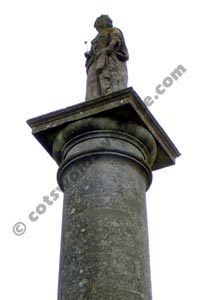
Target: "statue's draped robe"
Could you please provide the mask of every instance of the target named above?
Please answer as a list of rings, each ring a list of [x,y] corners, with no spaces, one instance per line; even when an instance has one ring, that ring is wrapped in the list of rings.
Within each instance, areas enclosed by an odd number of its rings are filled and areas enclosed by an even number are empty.
[[[107,28],[97,34],[95,38],[91,43],[91,49],[87,56],[86,64],[87,76],[86,101],[94,99],[108,94],[114,92],[121,90],[127,87],[127,83],[128,79],[126,62],[128,59],[128,51],[124,39],[122,32],[116,28]]]

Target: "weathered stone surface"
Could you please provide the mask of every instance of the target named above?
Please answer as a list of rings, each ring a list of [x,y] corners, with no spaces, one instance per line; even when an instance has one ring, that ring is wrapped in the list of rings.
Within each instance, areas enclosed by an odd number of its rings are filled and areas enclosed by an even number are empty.
[[[134,162],[122,157],[108,156],[101,155],[94,160],[86,169],[84,164],[90,160],[90,158],[70,165],[63,171],[62,179],[64,186],[65,195],[64,199],[61,252],[58,300],[88,299],[95,300],[127,299],[150,300],[151,295],[149,261],[146,210],[145,198],[146,182],[142,168]],[[69,174],[79,174],[81,168],[85,169],[82,177],[73,178],[73,185],[68,185],[69,179]]]
[[[128,78],[126,62],[129,57],[128,52],[122,32],[118,28],[114,28],[111,20],[108,15],[102,15],[96,20],[94,25],[98,32],[97,36],[93,39],[91,43],[91,50],[85,53],[86,59],[87,78],[86,97],[86,101],[91,100],[123,89],[127,87]]]
[[[162,128],[137,94],[132,88],[127,88],[127,89],[90,101],[77,104],[67,108],[56,111],[28,120],[27,122],[32,129],[32,132],[35,137],[53,158],[53,142],[56,136],[60,131],[63,128],[75,121],[82,120],[89,117],[111,117],[119,121],[123,124],[124,121],[131,121],[146,128],[153,136],[157,145],[157,155],[153,165],[152,166],[152,170],[157,170],[174,164],[176,157],[180,156],[180,153]]]
[[[27,121],[30,126],[35,137],[55,160],[59,164],[58,177],[58,182],[64,193],[64,199],[60,266],[58,296],[58,300],[151,300],[151,287],[145,193],[151,183],[152,177],[151,170],[155,170],[172,165],[180,154],[174,145],[135,92],[130,88],[122,91],[35,118]]]
[[[123,153],[129,155],[133,155],[150,166],[153,165],[157,155],[157,147],[154,139],[145,128],[133,122],[129,121],[122,122],[113,118],[103,117],[91,117],[71,123],[58,133],[54,141],[52,149],[53,156],[59,165],[64,160],[68,160],[74,158],[78,155],[84,155],[90,153],[98,152],[103,150],[110,151],[110,148],[117,153],[122,153],[122,140],[123,142]]]
[[[58,181],[65,194],[64,199],[61,252],[58,300],[84,299],[93,300],[108,299],[106,300],[126,299],[151,300],[151,293],[147,223],[146,212],[145,193],[151,182],[151,167],[156,157],[156,144],[151,134],[144,128],[134,123],[126,122],[122,124],[115,120],[106,118],[90,118],[76,122],[62,130],[54,141],[55,145],[60,141],[59,147],[55,146],[56,152],[60,151],[60,165],[58,173]],[[81,128],[81,121],[85,126]]]

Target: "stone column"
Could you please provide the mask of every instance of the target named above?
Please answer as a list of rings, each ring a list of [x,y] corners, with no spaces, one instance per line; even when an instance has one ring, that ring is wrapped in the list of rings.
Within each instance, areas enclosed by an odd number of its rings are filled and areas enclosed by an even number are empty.
[[[64,199],[60,266],[58,300],[112,300],[129,300],[133,299],[142,300],[151,300],[151,290],[148,238],[145,193],[151,183],[152,176],[150,168],[156,158],[156,143],[151,134],[144,128],[132,122],[125,122],[121,123],[114,119],[108,118],[88,118],[74,123],[68,126],[59,133],[54,142],[54,157],[60,164],[58,172],[58,182],[64,193]]]
[[[145,194],[151,183],[153,171],[170,166],[175,164],[175,160],[180,154],[175,146],[136,93],[131,87],[124,90],[90,101],[79,104],[34,118],[27,121],[35,137],[59,165],[58,176],[58,182],[64,193],[64,199],[58,295],[58,300],[152,300],[151,289],[148,237]]]

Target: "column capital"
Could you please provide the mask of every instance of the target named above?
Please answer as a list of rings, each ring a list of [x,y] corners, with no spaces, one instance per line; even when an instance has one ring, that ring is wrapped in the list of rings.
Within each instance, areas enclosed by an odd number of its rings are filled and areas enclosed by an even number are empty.
[[[147,129],[131,121],[121,122],[115,119],[106,117],[93,117],[73,122],[60,131],[53,142],[52,153],[55,160],[59,164],[65,159],[69,159],[78,155],[77,150],[73,151],[73,148],[80,144],[80,151],[79,155],[106,150],[111,151],[115,151],[131,155],[131,144],[133,144],[140,148],[143,154],[141,158],[143,160],[151,167],[156,159],[157,151],[156,143],[153,137]],[[117,141],[124,141],[124,145],[127,144],[124,149],[120,149]],[[91,141],[95,138],[95,144],[91,145]]]
[[[99,119],[95,125],[103,124],[102,118],[108,118],[116,121],[109,123],[111,124],[118,122],[123,128],[133,123],[146,129],[153,137],[156,143],[157,153],[151,168],[153,171],[162,168],[170,166],[175,164],[175,160],[180,154],[178,150],[143,102],[137,94],[131,87],[123,90],[100,98],[85,102],[80,103],[64,109],[59,110],[31,119],[27,121],[28,125],[32,128],[32,132],[35,137],[54,159],[59,163],[60,159],[58,153],[59,144],[58,137],[60,132],[63,131],[66,135],[69,130],[67,127],[71,128],[79,126],[77,124],[81,123],[87,127],[89,125],[94,127],[93,123],[88,123],[85,119],[95,118],[95,120]],[[56,147],[55,145],[55,138],[58,144]],[[73,125],[74,122],[80,122],[75,124]]]
[[[157,151],[157,147],[154,139],[147,129],[131,121],[120,122],[118,120],[106,117],[92,117],[73,122],[59,132],[54,141],[52,150],[53,156],[57,163],[60,165],[58,173],[58,182],[63,190],[62,177],[63,170],[72,163],[74,164],[79,163],[80,160],[88,158],[96,158],[100,156],[119,156],[124,159],[129,159],[131,164],[133,161],[142,167],[147,176],[147,190],[152,182],[151,167],[156,159]]]

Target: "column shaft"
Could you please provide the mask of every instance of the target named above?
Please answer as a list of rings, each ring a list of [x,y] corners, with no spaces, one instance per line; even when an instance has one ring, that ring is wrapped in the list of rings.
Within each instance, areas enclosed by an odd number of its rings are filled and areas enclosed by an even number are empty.
[[[62,171],[62,179],[64,190],[64,200],[62,234],[59,291],[59,300],[80,300],[84,299],[99,300],[128,300],[132,299],[143,300],[150,300],[151,296],[148,239],[145,194],[147,185],[146,170],[135,161],[125,156],[104,153],[77,159],[66,165]]]

